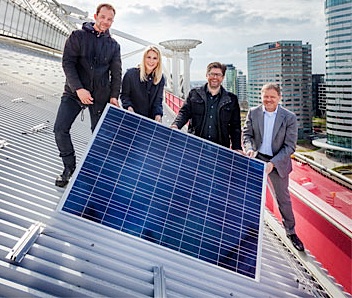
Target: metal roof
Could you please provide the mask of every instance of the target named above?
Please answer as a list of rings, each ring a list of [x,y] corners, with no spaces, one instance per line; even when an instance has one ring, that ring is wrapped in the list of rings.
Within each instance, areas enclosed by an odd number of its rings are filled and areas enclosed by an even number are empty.
[[[124,297],[303,297],[330,297],[332,293],[337,297],[347,297],[307,251],[303,256],[295,251],[282,233],[281,225],[266,211],[261,268],[261,278],[259,282],[184,255],[117,231],[113,231],[72,217],[55,210],[64,190],[54,186],[55,177],[63,170],[54,139],[53,126],[65,79],[61,66],[61,58],[5,40],[0,40],[0,237],[0,296],[43,297],[66,296],[94,297],[99,296]],[[91,137],[89,116],[86,111],[84,122],[77,119],[72,128],[72,134],[78,161]],[[20,263],[13,262],[7,257],[18,243],[27,243],[29,250]],[[173,116],[166,106],[165,126],[169,124]],[[32,239],[32,243],[24,241],[26,237]],[[334,288],[332,292],[326,291],[330,287]]]

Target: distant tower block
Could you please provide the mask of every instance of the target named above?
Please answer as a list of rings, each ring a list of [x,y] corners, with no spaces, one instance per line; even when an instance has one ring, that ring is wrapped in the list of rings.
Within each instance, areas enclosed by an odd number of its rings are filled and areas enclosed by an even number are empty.
[[[173,52],[172,59],[172,91],[175,96],[181,97],[185,99],[188,94],[190,90],[190,63],[189,50],[193,48],[202,43],[202,42],[198,40],[188,39],[178,39],[176,40],[171,40],[160,42],[159,44],[167,49],[171,50]],[[178,58],[184,59],[183,76],[181,81],[180,72],[180,66],[178,62]]]

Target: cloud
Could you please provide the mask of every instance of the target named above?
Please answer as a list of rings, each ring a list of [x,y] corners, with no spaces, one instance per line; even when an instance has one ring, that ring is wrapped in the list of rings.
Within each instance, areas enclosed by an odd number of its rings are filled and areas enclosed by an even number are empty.
[[[190,55],[192,59],[191,70],[191,80],[203,79],[206,66],[209,62],[217,60],[224,63],[231,63],[246,72],[247,65],[247,48],[261,43],[282,40],[301,40],[312,44],[313,54],[313,68],[322,73],[324,69],[324,39],[325,31],[324,0],[291,0],[287,1],[259,0],[151,0],[147,2],[137,0],[119,1],[115,7],[117,11],[113,27],[117,29],[156,44],[162,41],[173,39],[195,39],[203,41],[200,45],[190,51]],[[69,4],[80,3],[93,15],[95,8],[94,3],[86,3],[71,0]],[[122,51],[130,51],[131,47],[141,48],[138,44],[133,45],[121,40]],[[134,65],[133,59],[139,59],[131,57],[123,63],[127,66]]]

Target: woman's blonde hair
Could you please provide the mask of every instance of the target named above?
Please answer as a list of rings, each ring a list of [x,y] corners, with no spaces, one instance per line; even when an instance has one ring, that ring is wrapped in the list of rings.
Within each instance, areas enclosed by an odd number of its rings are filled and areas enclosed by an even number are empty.
[[[158,64],[154,70],[153,71],[154,78],[153,82],[155,85],[159,83],[161,81],[162,77],[162,63],[161,52],[156,46],[152,45],[151,46],[147,46],[144,51],[143,54],[142,62],[138,66],[140,70],[140,81],[142,82],[147,80],[147,76],[145,66],[145,59],[149,51],[152,51],[156,53],[159,59]]]

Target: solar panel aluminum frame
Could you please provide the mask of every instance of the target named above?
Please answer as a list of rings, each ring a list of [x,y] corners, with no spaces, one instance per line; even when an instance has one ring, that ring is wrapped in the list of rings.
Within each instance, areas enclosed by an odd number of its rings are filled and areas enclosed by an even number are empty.
[[[99,121],[85,152],[81,158],[79,164],[70,181],[58,205],[57,209],[60,213],[73,218],[86,221],[85,222],[112,230],[118,233],[122,233],[139,240],[146,241],[152,245],[156,245],[161,249],[170,249],[175,253],[188,256],[195,257],[200,261],[212,266],[233,272],[242,276],[259,281],[260,279],[261,257],[263,230],[266,184],[265,163],[259,160],[250,159],[234,151],[187,133],[167,127],[164,125],[142,116],[128,111],[117,108],[109,104],[105,109],[101,118]],[[260,166],[259,176],[260,186],[257,185],[261,191],[260,196],[258,193],[256,199],[259,200],[259,205],[255,208],[258,208],[256,231],[245,231],[248,233],[245,237],[253,239],[252,234],[255,233],[255,260],[250,261],[256,263],[253,270],[253,266],[248,270],[249,274],[244,270],[244,273],[236,267],[227,267],[223,265],[218,265],[222,262],[217,263],[212,260],[210,261],[201,255],[196,256],[188,251],[177,250],[169,245],[170,243],[166,241],[166,245],[162,243],[153,243],[155,239],[147,234],[136,236],[134,231],[126,231],[125,226],[118,229],[105,224],[102,222],[96,222],[95,220],[84,218],[86,214],[82,212],[79,217],[71,212],[65,211],[63,210],[66,202],[69,198],[72,190],[75,190],[76,184],[82,174],[81,170],[85,168],[88,157],[90,156],[91,150],[96,140],[100,135],[105,119],[107,115],[114,112],[119,113],[123,113],[125,117],[132,117],[148,125],[155,126],[156,130],[160,130],[168,131],[169,134],[177,137],[190,139],[198,144],[202,143],[206,147],[214,148],[222,152],[246,161],[249,166],[253,163]],[[170,211],[170,217],[176,218],[176,224],[173,220],[174,227],[168,227],[170,233],[180,233],[181,226],[178,226],[178,217]],[[241,249],[247,254],[246,248],[237,248],[231,251],[232,255],[228,259],[232,258],[233,255],[238,257],[241,253]],[[240,236],[238,247],[242,245],[240,241],[245,242]],[[122,166],[118,169],[122,171],[126,167]],[[221,254],[221,248],[219,248],[218,259]],[[93,194],[87,192],[85,195],[89,196]],[[227,225],[223,225],[222,229],[226,229]],[[189,232],[188,235],[182,235],[182,237],[190,236]],[[113,134],[118,135],[117,132],[110,132]],[[99,181],[99,175],[95,178]],[[231,216],[231,214],[227,212],[227,216]],[[211,239],[213,245],[215,240]],[[204,163],[199,160],[199,164]],[[166,181],[170,184],[170,179]],[[244,211],[248,211],[248,209],[242,211],[245,215]],[[208,230],[213,228],[208,226]],[[205,229],[205,223],[202,228]],[[226,236],[230,239],[230,235]],[[171,240],[171,244],[173,244],[173,240]],[[208,245],[213,248],[215,246]],[[226,249],[227,253],[230,249]],[[87,205],[89,202],[87,198]],[[222,237],[226,234],[224,233],[221,237]],[[244,191],[247,192],[248,188]],[[239,232],[243,232],[241,229]]]

